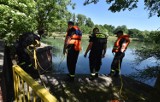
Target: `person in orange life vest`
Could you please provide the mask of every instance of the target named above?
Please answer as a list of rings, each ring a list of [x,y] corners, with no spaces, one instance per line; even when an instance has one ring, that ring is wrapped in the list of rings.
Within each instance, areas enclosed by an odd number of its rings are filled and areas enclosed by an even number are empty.
[[[100,69],[102,57],[103,59],[105,56],[107,45],[107,36],[105,34],[99,33],[99,29],[98,28],[94,28],[93,30],[93,34],[91,35],[89,40],[89,44],[84,55],[84,57],[86,57],[88,52],[90,51],[89,55],[89,59],[90,71],[91,74],[89,79],[92,80],[93,80],[98,77],[98,73]]]
[[[118,77],[119,75],[120,70],[122,61],[123,57],[124,59],[126,48],[127,50],[127,46],[128,46],[130,42],[129,35],[123,35],[123,31],[119,30],[121,31],[116,32],[117,38],[117,39],[114,44],[114,46],[112,50],[112,53],[115,53],[114,58],[111,65],[111,70],[109,76],[113,76]]]
[[[70,81],[74,81],[75,73],[76,65],[79,53],[81,49],[81,43],[82,33],[79,28],[78,26],[74,26],[74,22],[70,21],[68,23],[68,27],[66,37],[64,43],[63,53],[64,55],[67,54],[67,69],[68,67]]]

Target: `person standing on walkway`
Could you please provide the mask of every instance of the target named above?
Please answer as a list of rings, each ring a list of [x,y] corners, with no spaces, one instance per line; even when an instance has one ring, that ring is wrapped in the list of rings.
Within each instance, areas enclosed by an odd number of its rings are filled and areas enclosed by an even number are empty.
[[[92,80],[93,80],[98,77],[98,73],[100,69],[102,62],[101,63],[102,58],[106,57],[105,56],[107,45],[107,36],[105,34],[99,33],[99,29],[98,28],[94,28],[93,31],[92,35],[91,35],[89,40],[89,44],[85,52],[84,57],[86,57],[88,52],[90,51],[89,56],[89,60],[90,72],[91,74],[89,79]]]
[[[74,22],[70,21],[68,23],[68,27],[66,37],[64,43],[63,53],[64,55],[67,54],[67,66],[69,73],[69,77],[70,81],[74,81],[75,75],[75,73],[76,65],[79,53],[81,49],[81,43],[82,33],[78,26],[74,26]]]
[[[121,31],[116,32],[115,34],[117,35],[117,39],[114,44],[114,46],[112,50],[112,53],[116,53],[114,54],[114,58],[111,65],[111,70],[109,76],[113,76],[118,77],[120,72],[122,61],[123,57],[124,59],[125,53],[125,52],[130,42],[129,35],[123,35],[123,31],[119,30]]]

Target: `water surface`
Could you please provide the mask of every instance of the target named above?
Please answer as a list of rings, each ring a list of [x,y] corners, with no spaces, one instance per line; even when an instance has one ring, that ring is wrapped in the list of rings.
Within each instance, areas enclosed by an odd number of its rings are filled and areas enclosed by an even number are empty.
[[[155,66],[156,64],[156,59],[152,58],[150,58],[144,61],[139,64],[135,63],[137,62],[137,55],[135,54],[135,50],[142,47],[144,44],[143,42],[131,41],[130,46],[129,44],[128,48],[125,53],[125,57],[123,59],[121,69],[121,74],[126,75],[131,74],[131,73],[136,71],[135,68],[142,69],[143,69],[149,66]],[[50,37],[49,41],[50,40],[53,42],[49,44],[52,46],[53,46],[53,72],[56,73],[68,73],[68,71],[66,61],[66,56],[65,56],[62,54],[63,46],[64,39],[60,38],[52,39]],[[89,42],[88,43],[88,39],[83,39],[82,42],[82,50],[79,55],[76,67],[76,73],[81,74],[90,74],[89,66],[89,62],[88,55],[85,59],[84,57],[84,54]],[[114,41],[113,41],[109,39],[107,45],[107,51],[105,56],[106,57],[102,59],[102,64],[101,68],[99,72],[101,74],[109,74],[112,61],[114,56],[112,53],[112,49]],[[152,86],[154,85],[155,81],[155,79],[151,79],[147,81],[144,82]],[[88,54],[89,56],[89,53]]]

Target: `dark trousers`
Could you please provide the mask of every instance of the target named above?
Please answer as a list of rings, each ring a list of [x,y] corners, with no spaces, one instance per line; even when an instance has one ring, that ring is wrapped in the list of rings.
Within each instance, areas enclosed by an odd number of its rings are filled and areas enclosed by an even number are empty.
[[[33,79],[37,79],[40,78],[40,73],[39,75],[38,69],[35,69],[32,64],[32,63],[27,64],[28,62],[29,61],[24,61],[27,63],[23,65],[20,65],[21,68],[30,75]],[[30,65],[30,66],[29,67],[29,65]]]
[[[67,64],[68,70],[70,75],[75,75],[75,72],[77,60],[78,59],[79,51],[75,51],[74,46],[73,44],[71,47],[70,45],[68,49],[67,60]]]
[[[115,55],[111,65],[111,72],[112,74],[119,75],[119,73],[120,71],[123,58],[125,55],[125,53],[117,52]]]
[[[91,74],[94,73],[98,73],[100,69],[101,65],[101,58],[102,60],[101,56],[96,56],[98,57],[94,56],[90,56],[89,59],[90,70]]]

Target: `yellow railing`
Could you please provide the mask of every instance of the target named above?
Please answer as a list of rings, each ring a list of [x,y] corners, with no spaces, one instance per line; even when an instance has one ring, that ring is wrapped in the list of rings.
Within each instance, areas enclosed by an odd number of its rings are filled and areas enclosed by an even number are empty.
[[[14,86],[15,102],[38,102],[36,101],[41,102],[39,101],[44,102],[57,102],[57,99],[52,95],[51,95],[49,91],[42,86],[37,82],[29,75],[21,68],[17,65],[13,65],[13,70]]]

